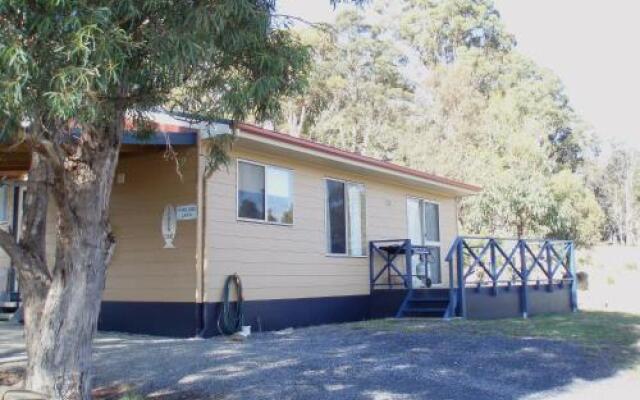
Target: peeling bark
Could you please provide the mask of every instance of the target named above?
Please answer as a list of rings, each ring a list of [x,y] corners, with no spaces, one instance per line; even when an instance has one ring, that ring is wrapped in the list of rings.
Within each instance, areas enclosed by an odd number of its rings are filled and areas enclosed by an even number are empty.
[[[115,243],[109,219],[109,207],[113,180],[117,163],[123,126],[123,114],[100,130],[84,129],[78,142],[66,147],[58,146],[53,150],[35,152],[28,182],[22,240],[15,252],[26,260],[18,266],[24,309],[26,342],[28,357],[25,388],[45,395],[52,399],[83,400],[91,398],[91,365],[92,341],[96,331],[100,305],[105,284],[106,270],[113,254]],[[45,253],[45,227],[49,197],[56,203],[58,214],[55,262],[47,267]]]

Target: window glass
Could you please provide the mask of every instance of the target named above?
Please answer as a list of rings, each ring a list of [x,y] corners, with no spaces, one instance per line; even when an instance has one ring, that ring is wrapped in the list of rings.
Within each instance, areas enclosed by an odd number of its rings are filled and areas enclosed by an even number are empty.
[[[366,211],[364,186],[360,184],[348,183],[327,179],[326,183],[327,187],[327,228],[328,250],[329,254],[341,254],[353,256],[366,256]]]
[[[330,254],[346,254],[346,219],[345,200],[344,183],[327,179],[327,227],[329,247]]]
[[[284,169],[273,167],[267,167],[266,171],[267,205],[267,221],[286,224],[293,224],[293,208],[292,185],[292,175],[290,171]]]
[[[420,200],[411,198],[410,197],[407,201],[408,234],[413,243],[421,245],[423,243],[422,220],[422,215],[420,203]]]
[[[439,208],[438,204],[424,202],[425,232],[425,238],[427,242],[440,242],[439,221]]]
[[[293,177],[291,171],[281,168],[239,161],[238,166],[238,217],[276,223],[293,224]]]
[[[265,219],[265,168],[262,166],[244,162],[238,162],[238,217],[245,218],[263,220]]]
[[[8,193],[9,193],[7,185],[2,184],[1,186],[0,184],[0,222],[8,222]]]
[[[364,188],[362,185],[346,183],[347,191],[346,189],[348,208],[348,245],[349,255],[358,256],[365,256],[365,239],[364,235],[365,229],[365,201]]]

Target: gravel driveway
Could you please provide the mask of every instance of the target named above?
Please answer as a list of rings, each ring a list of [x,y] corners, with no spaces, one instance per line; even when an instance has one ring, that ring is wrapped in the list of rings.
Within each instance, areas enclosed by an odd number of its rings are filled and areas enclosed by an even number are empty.
[[[513,399],[555,392],[580,380],[591,381],[608,378],[616,374],[616,364],[603,353],[591,351],[570,343],[540,339],[520,339],[486,335],[458,334],[437,329],[415,329],[415,320],[412,330],[385,330],[369,328],[361,324],[330,325],[296,330],[287,334],[277,333],[254,334],[247,341],[240,343],[223,338],[203,339],[172,339],[116,334],[99,334],[95,348],[96,387],[130,385],[134,392],[153,398],[170,399],[345,399]],[[0,371],[12,368],[24,361],[20,329],[14,326],[0,325]],[[420,321],[427,327],[429,322]]]

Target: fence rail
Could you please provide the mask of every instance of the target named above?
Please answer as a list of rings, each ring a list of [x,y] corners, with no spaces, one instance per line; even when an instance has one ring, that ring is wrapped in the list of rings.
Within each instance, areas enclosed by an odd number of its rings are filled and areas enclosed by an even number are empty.
[[[521,311],[524,318],[528,316],[528,287],[532,284],[539,289],[543,286],[549,291],[553,291],[556,286],[561,288],[565,285],[571,285],[571,308],[577,311],[577,291],[575,269],[575,250],[573,242],[564,240],[522,239],[465,236],[456,238],[444,259],[449,265],[450,305],[446,317],[457,315],[466,317],[466,309],[465,292],[467,287],[474,287],[479,290],[483,287],[493,288],[492,294],[496,296],[500,293],[498,288],[503,286],[509,289],[513,286],[518,286],[521,292]]]

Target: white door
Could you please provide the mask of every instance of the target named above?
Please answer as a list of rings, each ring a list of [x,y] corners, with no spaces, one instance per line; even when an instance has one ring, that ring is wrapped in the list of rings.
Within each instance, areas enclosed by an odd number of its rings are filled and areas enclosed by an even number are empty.
[[[418,245],[427,246],[431,253],[428,259],[425,273],[434,285],[441,283],[440,250],[439,204],[422,199],[412,198],[407,198],[407,212],[408,236],[412,243]],[[414,256],[413,262],[414,266],[420,264],[420,257]]]

